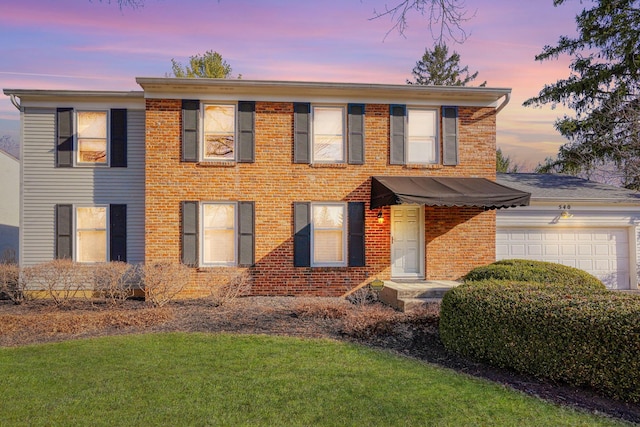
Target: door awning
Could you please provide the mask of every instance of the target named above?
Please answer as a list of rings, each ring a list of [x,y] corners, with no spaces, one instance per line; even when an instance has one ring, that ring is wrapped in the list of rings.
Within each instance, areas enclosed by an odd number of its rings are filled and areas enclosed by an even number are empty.
[[[494,209],[521,206],[528,206],[531,194],[502,185],[485,178],[430,177],[388,176],[372,176],[370,209],[374,209],[384,206],[404,203],[415,204],[422,204],[428,206],[459,207],[481,207],[487,209]]]

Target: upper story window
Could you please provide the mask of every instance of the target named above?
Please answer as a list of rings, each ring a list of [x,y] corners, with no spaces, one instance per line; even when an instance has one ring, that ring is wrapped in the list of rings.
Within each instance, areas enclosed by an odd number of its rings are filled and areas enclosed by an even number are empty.
[[[436,111],[428,109],[408,108],[407,113],[406,157],[406,163],[421,164],[432,164],[438,162],[437,149],[437,121],[438,115]]]
[[[312,111],[313,122],[312,154],[313,162],[319,162],[342,163],[345,161],[345,108],[340,106],[313,106]]]
[[[83,263],[89,263],[106,262],[108,250],[107,246],[108,242],[107,235],[107,219],[108,211],[106,206],[93,206],[91,207],[76,207],[75,212],[76,236],[76,262]]]
[[[224,105],[204,104],[203,109],[203,160],[224,160],[231,161],[235,160],[236,122],[236,110],[234,105]]]
[[[79,164],[99,164],[106,165],[108,162],[107,154],[108,144],[108,115],[107,111],[78,111],[76,116],[77,152],[76,162]]]
[[[127,115],[127,109],[95,110],[76,110],[72,108],[57,108],[56,113],[56,139],[55,162],[56,167],[93,166],[127,167]]]

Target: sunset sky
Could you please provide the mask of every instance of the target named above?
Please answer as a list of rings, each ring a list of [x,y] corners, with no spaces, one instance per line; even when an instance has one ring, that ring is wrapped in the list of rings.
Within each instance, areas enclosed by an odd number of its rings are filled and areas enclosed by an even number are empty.
[[[117,1],[81,0],[23,0],[4,3],[0,15],[0,88],[27,89],[138,90],[134,77],[162,77],[171,70],[171,58],[185,63],[189,56],[211,50],[218,51],[232,66],[234,75],[241,74],[243,79],[251,79],[404,84],[416,62],[433,42],[423,17],[413,13],[404,37],[390,30],[393,23],[387,18],[371,20],[375,10],[384,10],[385,5],[396,5],[400,0],[146,0],[144,8],[119,10]],[[556,153],[563,140],[553,128],[553,121],[566,111],[547,107],[539,109],[521,107],[524,100],[537,94],[543,86],[569,76],[569,57],[538,64],[533,58],[546,45],[555,45],[560,35],[575,35],[575,16],[584,6],[577,0],[556,8],[551,0],[467,0],[466,5],[473,17],[463,25],[470,37],[462,44],[450,44],[450,49],[461,54],[461,64],[480,72],[476,85],[486,80],[488,86],[513,88],[511,103],[498,116],[498,146],[516,161],[531,166]],[[5,96],[0,95],[0,134],[19,139],[19,113]]]

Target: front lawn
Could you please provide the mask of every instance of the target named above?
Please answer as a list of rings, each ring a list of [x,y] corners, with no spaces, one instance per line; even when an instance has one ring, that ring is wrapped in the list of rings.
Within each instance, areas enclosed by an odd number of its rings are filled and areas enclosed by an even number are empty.
[[[249,335],[221,335],[172,333],[108,337],[51,344],[0,349],[0,413],[2,426],[75,425],[109,426],[180,425],[254,425],[277,426],[305,425],[366,426],[381,425],[508,426],[619,425],[610,419],[595,417],[552,405],[492,383],[364,347],[332,341]]]

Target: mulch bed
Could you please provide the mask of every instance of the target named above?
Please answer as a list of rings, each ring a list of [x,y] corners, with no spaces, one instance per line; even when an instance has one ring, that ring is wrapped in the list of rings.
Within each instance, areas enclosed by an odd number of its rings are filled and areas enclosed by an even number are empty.
[[[11,347],[111,335],[178,331],[191,332],[254,334],[269,334],[310,338],[326,338],[352,342],[391,352],[448,368],[476,377],[487,379],[555,403],[640,424],[640,405],[621,402],[601,397],[588,390],[548,383],[537,379],[467,360],[446,351],[438,337],[438,308],[412,314],[399,313],[378,304],[354,305],[342,299],[332,298],[251,297],[244,297],[219,307],[206,300],[193,300],[177,301],[160,308],[153,308],[141,301],[128,301],[116,307],[100,303],[84,301],[74,302],[64,307],[54,307],[48,302],[34,301],[24,305],[14,305],[7,301],[0,301],[0,346]]]

